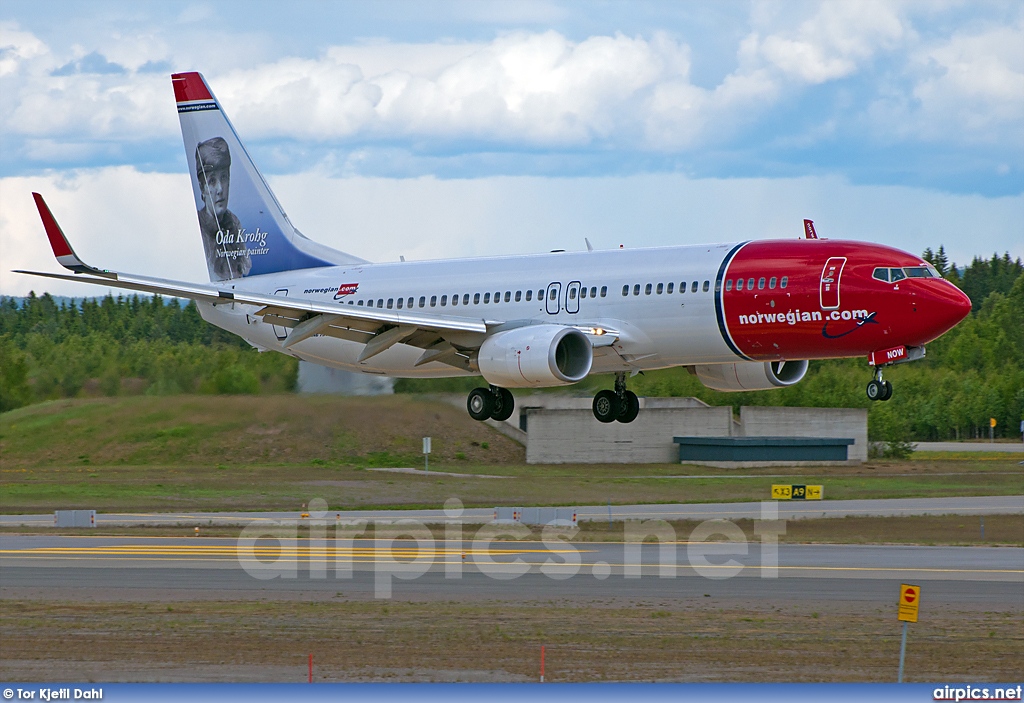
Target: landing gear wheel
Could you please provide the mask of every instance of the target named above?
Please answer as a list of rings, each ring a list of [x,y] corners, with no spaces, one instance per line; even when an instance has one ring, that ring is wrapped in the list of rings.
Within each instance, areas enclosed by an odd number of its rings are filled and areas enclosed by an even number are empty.
[[[639,400],[634,392],[626,390],[620,401],[620,411],[617,420],[621,423],[630,423],[635,420],[639,412]]]
[[[476,388],[470,392],[467,401],[467,407],[469,414],[474,420],[483,421],[491,417],[494,409],[495,404],[494,395],[490,389],[482,388]]]
[[[883,401],[887,401],[892,397],[893,389],[892,384],[888,381],[882,381],[883,389],[883,393],[879,400]]]
[[[599,422],[606,423],[610,423],[617,420],[621,409],[621,404],[618,396],[613,390],[602,390],[596,394],[593,403],[593,412],[595,417]]]
[[[514,408],[514,398],[511,392],[504,388],[497,388],[492,392],[493,408],[490,416],[492,420],[501,421],[505,421],[512,415]]]
[[[884,395],[885,389],[883,383],[872,379],[868,384],[866,388],[866,394],[869,400],[874,401],[882,400]]]

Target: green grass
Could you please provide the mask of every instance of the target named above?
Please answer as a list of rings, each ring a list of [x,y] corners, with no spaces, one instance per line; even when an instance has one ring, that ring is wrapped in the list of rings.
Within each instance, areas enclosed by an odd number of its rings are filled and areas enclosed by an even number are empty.
[[[1024,494],[1024,474],[1015,454],[915,455],[907,461],[874,461],[857,467],[816,467],[731,470],[673,464],[651,465],[526,465],[523,448],[484,425],[471,421],[461,409],[416,398],[312,398],[292,395],[252,398],[195,396],[56,401],[0,415],[0,504],[7,513],[49,512],[55,509],[90,508],[108,512],[171,511],[297,510],[314,498],[325,498],[331,509],[440,507],[451,496],[474,508],[501,505],[563,505],[747,501],[768,499],[772,483],[823,484],[825,498],[840,499]],[[421,466],[420,437],[433,436],[432,470],[510,477],[506,479],[411,475],[366,471],[370,467]]]

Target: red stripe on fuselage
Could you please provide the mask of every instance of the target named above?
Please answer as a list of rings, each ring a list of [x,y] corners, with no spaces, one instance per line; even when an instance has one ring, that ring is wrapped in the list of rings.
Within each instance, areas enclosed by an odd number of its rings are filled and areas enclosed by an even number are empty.
[[[922,266],[920,257],[883,245],[831,240],[753,241],[738,251],[726,270],[721,291],[724,321],[735,346],[744,354],[758,361],[852,357],[900,345],[921,346],[952,328],[970,312],[970,300],[949,281],[931,278],[908,278],[892,284],[871,277],[875,267]],[[845,256],[846,262],[839,284],[839,308],[822,309],[821,278],[827,260]],[[737,290],[736,281],[743,279],[743,290]],[[787,285],[781,288],[783,276]]]

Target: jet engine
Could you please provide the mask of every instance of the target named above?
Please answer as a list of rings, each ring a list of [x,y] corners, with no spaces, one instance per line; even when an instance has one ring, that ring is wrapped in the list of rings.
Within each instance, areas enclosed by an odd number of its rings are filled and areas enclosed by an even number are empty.
[[[479,351],[478,362],[481,374],[490,384],[504,388],[545,387],[570,384],[582,380],[590,371],[593,360],[592,344],[584,333],[574,328],[557,325],[544,324],[527,326],[497,333],[485,339]]]
[[[726,364],[702,365],[695,366],[695,372],[702,384],[709,388],[720,391],[742,391],[765,390],[794,385],[804,377],[808,368],[808,360],[797,360],[793,361],[759,362],[742,362]]]

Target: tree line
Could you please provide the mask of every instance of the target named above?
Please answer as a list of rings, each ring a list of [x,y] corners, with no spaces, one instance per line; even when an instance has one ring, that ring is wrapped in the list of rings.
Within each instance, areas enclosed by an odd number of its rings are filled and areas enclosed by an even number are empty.
[[[275,353],[260,354],[243,340],[202,320],[194,303],[135,295],[64,301],[32,294],[23,300],[0,296],[0,412],[47,399],[85,395],[282,392],[295,390],[298,368],[295,358]],[[1015,437],[1024,414],[1024,271],[1021,260],[997,255],[960,267],[948,261],[942,246],[936,251],[926,250],[923,257],[972,298],[973,313],[949,333],[928,345],[926,359],[886,369],[886,378],[894,383],[895,393],[889,402],[870,403],[863,393],[871,372],[862,358],[813,362],[805,379],[795,386],[770,391],[724,394],[705,388],[696,377],[681,368],[650,372],[630,380],[630,388],[642,396],[694,396],[714,405],[762,405],[869,408],[869,432],[873,439],[891,441],[959,439],[987,436],[990,418],[997,419],[996,436]],[[422,380],[402,378],[395,383],[397,392],[467,391],[483,382],[478,378]],[[611,385],[611,376],[596,376],[579,383],[579,390],[588,392]]]

